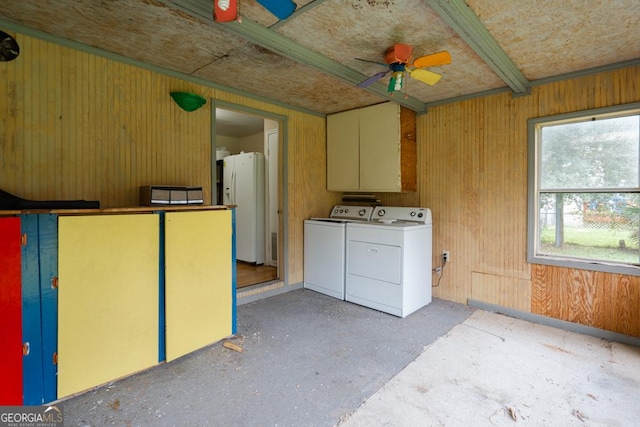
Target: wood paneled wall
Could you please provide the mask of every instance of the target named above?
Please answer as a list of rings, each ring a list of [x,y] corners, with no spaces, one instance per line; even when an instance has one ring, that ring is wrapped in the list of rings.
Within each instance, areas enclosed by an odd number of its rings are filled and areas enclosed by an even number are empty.
[[[340,196],[326,191],[325,122],[323,118],[233,94],[103,57],[76,50],[18,33],[11,33],[20,41],[21,55],[14,61],[0,63],[0,188],[27,199],[76,199],[99,200],[102,207],[137,206],[139,185],[162,184],[204,186],[206,201],[211,199],[211,101],[195,112],[187,112],[179,108],[168,94],[172,91],[186,91],[198,93],[208,99],[216,99],[280,115],[287,119],[288,221],[286,233],[289,251],[288,284],[302,282],[303,219],[325,214]]]
[[[549,266],[535,265],[532,268],[532,311],[537,314],[554,317],[559,319],[640,337],[640,276],[629,276]]]
[[[196,185],[206,187],[206,198],[210,198],[211,178],[209,162],[211,153],[210,112],[206,107],[189,114],[180,109],[169,96],[169,91],[176,89],[203,92],[192,85],[183,84],[179,80],[128,65],[24,36],[19,36],[22,53],[17,60],[0,64],[0,95],[6,102],[1,104],[4,134],[0,136],[3,164],[0,173],[0,188],[28,199],[76,199],[99,200],[102,207],[137,206],[139,186],[149,184]]]
[[[208,199],[211,189],[211,118],[210,103],[190,114],[180,109],[169,96],[170,91],[183,90],[287,117],[287,203],[288,284],[297,284],[303,280],[303,220],[311,216],[325,216],[332,205],[340,201],[341,194],[326,192],[326,140],[324,119],[64,47],[20,34],[11,34],[19,38],[23,53],[16,61],[0,63],[0,119],[0,188],[29,199],[99,199],[104,207],[137,205],[138,186],[149,184],[203,185]],[[418,155],[418,193],[378,195],[384,204],[430,207],[434,218],[434,265],[438,265],[440,251],[449,250],[452,256],[434,296],[464,303],[470,298],[637,336],[640,322],[638,278],[532,265],[526,263],[527,203],[527,122],[529,118],[640,101],[640,67],[636,66],[533,87],[531,95],[515,98],[507,93],[434,107],[417,119]]]
[[[427,114],[418,117],[419,192],[417,201],[415,195],[383,196],[384,202],[408,205],[421,205],[431,208],[434,220],[434,265],[439,265],[441,250],[450,250],[451,261],[444,270],[440,286],[434,290],[434,296],[465,303],[469,298],[640,337],[640,279],[634,277],[527,264],[526,258],[527,236],[527,120],[531,118],[640,101],[640,67],[637,66],[534,87],[531,95],[514,98],[506,93],[431,108]]]

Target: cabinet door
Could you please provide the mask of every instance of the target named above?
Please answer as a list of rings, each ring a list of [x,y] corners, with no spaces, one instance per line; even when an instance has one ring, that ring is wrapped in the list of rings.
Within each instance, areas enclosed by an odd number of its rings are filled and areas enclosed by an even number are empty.
[[[152,214],[73,216],[59,218],[58,373],[58,397],[64,397],[156,365],[158,360],[159,320],[158,306],[159,296],[159,265],[160,255],[159,238],[160,232],[158,215]]]
[[[400,106],[391,102],[359,109],[360,146],[359,150],[360,162],[360,191],[399,191],[401,179],[400,162]]]
[[[29,347],[23,358],[23,405],[38,405],[56,400],[57,396],[57,366],[56,362],[57,346],[57,288],[56,284],[58,261],[57,215],[53,214],[22,214],[21,219],[21,228],[24,239],[21,253],[22,257],[22,341]]]
[[[57,349],[58,339],[57,335],[58,319],[58,293],[56,281],[58,274],[58,227],[57,214],[38,214],[38,236],[40,304],[40,308],[42,339],[42,364],[41,368],[42,378],[42,395],[37,404],[42,404],[46,402],[51,402],[57,398],[57,356]],[[28,404],[27,383],[25,382],[24,404]],[[25,367],[25,381],[27,379],[26,366]],[[34,396],[32,401],[36,401]]]
[[[165,220],[165,252],[166,266],[165,270],[166,342],[166,360],[170,361],[224,338],[232,334],[232,306],[233,302],[232,273],[232,214],[230,210],[183,212],[167,212]]]
[[[22,340],[21,317],[21,258],[20,217],[8,217],[0,219],[0,274],[0,313],[2,313],[2,320],[0,324],[0,374],[2,378],[2,386],[0,386],[0,406],[7,405],[23,405],[22,392]]]
[[[338,113],[327,116],[327,189],[331,191],[351,191],[359,189],[360,172],[359,169],[359,139],[358,110],[352,110],[341,113]]]

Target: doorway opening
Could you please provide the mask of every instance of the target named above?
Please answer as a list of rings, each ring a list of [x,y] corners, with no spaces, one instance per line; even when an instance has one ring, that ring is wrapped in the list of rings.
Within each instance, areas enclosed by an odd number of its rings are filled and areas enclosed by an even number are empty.
[[[281,245],[282,227],[279,214],[281,203],[281,149],[281,122],[253,111],[248,112],[225,107],[215,107],[214,119],[215,179],[213,199],[215,204],[236,205],[236,285],[238,289],[280,280],[279,249]]]

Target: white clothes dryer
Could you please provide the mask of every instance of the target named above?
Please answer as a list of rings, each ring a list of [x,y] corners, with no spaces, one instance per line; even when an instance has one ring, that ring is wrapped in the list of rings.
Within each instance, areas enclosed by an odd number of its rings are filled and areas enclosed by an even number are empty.
[[[401,317],[405,317],[428,304],[432,301],[432,222],[431,211],[426,208],[386,207],[375,207],[371,222],[347,223],[346,232],[347,242],[346,255],[347,259],[345,284],[346,290],[345,300]]]

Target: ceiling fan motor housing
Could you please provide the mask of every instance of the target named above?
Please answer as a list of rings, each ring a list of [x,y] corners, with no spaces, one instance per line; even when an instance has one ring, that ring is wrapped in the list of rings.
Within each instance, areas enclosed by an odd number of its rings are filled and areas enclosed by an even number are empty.
[[[406,64],[408,63],[413,51],[413,47],[405,44],[397,43],[385,50],[385,62],[388,64],[399,63]]]

